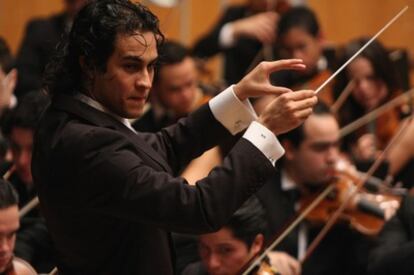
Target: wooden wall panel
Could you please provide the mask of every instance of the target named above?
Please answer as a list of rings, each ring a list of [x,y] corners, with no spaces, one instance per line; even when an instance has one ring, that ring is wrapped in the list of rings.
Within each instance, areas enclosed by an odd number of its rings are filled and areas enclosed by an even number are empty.
[[[31,1],[23,0],[0,0],[0,35],[6,39],[10,46],[13,52],[16,52],[21,40],[24,30],[27,21],[35,17],[41,17],[46,16],[61,10],[63,6],[63,1],[59,0],[29,0]]]
[[[371,36],[384,26],[387,21],[391,19],[394,15],[406,5],[411,6],[404,15],[389,28],[380,38],[381,42],[387,45],[395,47],[406,47],[414,50],[414,42],[412,38],[414,34],[414,0],[366,0],[362,1],[358,0],[336,1],[326,0],[308,0],[309,4],[316,12],[327,39],[338,44],[346,42],[354,38],[362,36]]]
[[[370,36],[380,29],[385,23],[405,5],[411,6],[404,16],[393,25],[380,39],[388,47],[404,47],[414,54],[414,0],[331,0],[307,0],[308,4],[316,11],[322,26],[326,39],[336,44],[345,43],[351,39],[364,35]],[[161,28],[168,38],[179,40],[187,45],[191,45],[215,23],[221,14],[222,6],[228,4],[239,4],[248,0],[181,0],[177,7],[167,9],[149,5],[150,9],[161,19]],[[46,16],[62,9],[62,0],[0,0],[0,35],[6,38],[12,49],[15,52],[21,40],[26,22],[33,17]]]

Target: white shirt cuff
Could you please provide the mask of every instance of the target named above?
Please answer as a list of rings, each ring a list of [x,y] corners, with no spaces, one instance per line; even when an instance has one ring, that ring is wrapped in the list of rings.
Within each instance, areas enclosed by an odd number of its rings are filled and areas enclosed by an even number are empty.
[[[221,29],[219,35],[219,45],[223,48],[229,48],[234,46],[236,41],[236,40],[234,36],[234,32],[233,30],[232,23],[226,23]]]
[[[232,85],[219,94],[209,101],[209,105],[212,112],[214,116],[230,133],[234,135],[242,131],[248,127],[252,121],[256,120],[257,116],[249,100],[240,101],[234,93]]]
[[[285,151],[274,134],[271,131],[261,124],[255,121],[254,120],[248,128],[242,137],[248,140],[262,152],[269,160],[274,167],[277,160],[282,157]]]

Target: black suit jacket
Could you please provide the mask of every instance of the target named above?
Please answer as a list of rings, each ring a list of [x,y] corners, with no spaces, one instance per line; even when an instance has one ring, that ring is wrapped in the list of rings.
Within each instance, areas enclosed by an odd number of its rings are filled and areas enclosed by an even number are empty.
[[[365,274],[368,261],[368,252],[372,245],[372,242],[357,232],[350,229],[348,225],[336,225],[327,235],[319,245],[313,254],[305,262],[302,267],[302,275],[324,275],[333,274],[337,275],[346,274],[348,275]],[[258,191],[257,196],[262,203],[266,211],[272,235],[276,236],[280,235],[293,219],[295,211],[295,201],[300,198],[292,196],[286,191],[282,190],[281,185],[281,176],[278,172],[275,176]],[[284,251],[297,258],[298,236],[298,231],[295,230],[285,238],[285,239],[275,250]],[[321,227],[315,227],[309,226],[308,235],[308,245],[315,238]]]
[[[166,116],[158,120],[155,116],[154,110],[151,108],[146,112],[138,119],[132,124],[132,127],[136,130],[142,132],[149,132],[154,133],[159,131],[163,128],[169,126],[174,123],[173,119],[170,118]]]
[[[26,27],[25,34],[21,43],[16,60],[16,64],[19,74],[15,94],[19,97],[30,91],[40,89],[42,85],[42,78],[46,66],[54,52],[57,45],[65,31],[66,25],[66,16],[63,12],[44,19],[35,19],[29,22]]]
[[[262,45],[259,41],[253,39],[245,38],[239,39],[233,47],[225,49],[221,48],[219,44],[219,36],[221,28],[227,23],[235,21],[246,17],[250,15],[247,6],[232,6],[227,9],[222,17],[209,33],[204,36],[198,41],[196,43],[193,50],[195,56],[203,58],[210,57],[219,53],[224,53],[224,78],[228,84],[237,83],[246,73],[255,57],[261,49]]]
[[[112,117],[68,96],[58,95],[53,100],[41,121],[35,136],[32,169],[35,183],[39,193],[41,208],[59,254],[59,270],[65,274],[173,274],[173,254],[169,231],[200,233],[218,230],[250,195],[256,191],[273,172],[274,168],[261,152],[248,141],[241,139],[225,160],[222,167],[214,169],[208,177],[198,182],[197,186],[188,186],[184,179],[170,176],[190,160],[213,146],[220,140],[230,136],[226,129],[214,118],[207,104],[180,122],[155,134],[137,134]]]
[[[370,274],[375,275],[397,274],[402,275],[409,275],[414,274],[414,197],[408,196],[403,201],[400,208],[395,216],[390,221],[386,223],[378,239],[377,246],[372,250],[371,255],[369,268]]]

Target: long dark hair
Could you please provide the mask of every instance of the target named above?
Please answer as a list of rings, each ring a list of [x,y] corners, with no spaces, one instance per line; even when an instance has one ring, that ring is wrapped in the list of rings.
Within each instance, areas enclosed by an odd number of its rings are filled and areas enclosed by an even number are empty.
[[[80,64],[79,59],[82,57],[88,69],[95,69],[105,73],[107,61],[113,52],[116,38],[120,34],[129,34],[133,35],[145,32],[150,32],[154,33],[158,47],[162,44],[164,37],[159,28],[159,21],[157,17],[144,6],[138,3],[133,3],[128,0],[95,0],[88,3],[76,16],[70,32],[63,38],[61,43],[58,45],[57,52],[48,65],[46,69],[44,80],[44,88],[48,93],[52,95],[60,93],[68,94],[72,94],[77,91],[82,91],[85,86],[85,77]]]
[[[364,50],[359,56],[367,59],[371,63],[374,73],[374,77],[384,82],[388,90],[388,94],[385,100],[395,97],[400,90],[401,87],[396,70],[389,56],[387,51],[381,43],[377,41],[373,41],[371,45]],[[364,114],[365,112],[362,106],[351,96],[345,101],[345,102],[341,111],[340,119],[341,125],[347,124]],[[359,38],[349,43],[343,48],[339,64],[343,64],[361,48],[368,40],[368,38]],[[350,80],[346,72],[342,72],[338,77],[334,86],[334,95],[337,99],[342,91],[343,91]]]

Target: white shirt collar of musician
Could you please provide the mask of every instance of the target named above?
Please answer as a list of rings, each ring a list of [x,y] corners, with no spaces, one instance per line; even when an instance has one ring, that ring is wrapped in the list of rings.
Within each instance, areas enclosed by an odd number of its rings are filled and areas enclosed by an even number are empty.
[[[297,185],[296,184],[288,175],[284,169],[282,169],[281,172],[281,188],[283,191],[287,191],[297,189]]]
[[[102,112],[106,113],[110,115],[122,123],[127,127],[133,131],[136,132],[131,125],[128,119],[124,118],[121,117],[117,115],[110,111],[102,105],[102,104],[88,96],[82,93],[77,93],[74,97],[86,104]]]
[[[317,62],[317,67],[316,65],[318,72],[321,72],[327,69],[328,67],[328,62],[325,56],[321,56]]]

